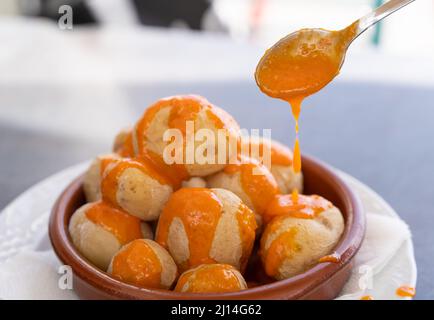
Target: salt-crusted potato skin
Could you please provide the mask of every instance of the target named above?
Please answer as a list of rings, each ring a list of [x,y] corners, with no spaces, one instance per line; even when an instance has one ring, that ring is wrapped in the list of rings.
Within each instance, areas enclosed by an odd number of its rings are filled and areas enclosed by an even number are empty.
[[[102,270],[106,270],[112,257],[120,248],[125,243],[136,238],[143,238],[152,237],[152,232],[149,225],[116,209],[111,208],[107,205],[100,202],[93,202],[85,205],[79,208],[72,216],[69,223],[69,232],[73,243],[79,252],[95,265]],[[112,219],[113,223],[105,223],[104,219]],[[88,212],[95,212],[97,209],[96,215],[91,216]],[[93,216],[97,217],[101,223],[92,218]],[[114,224],[118,225],[120,229],[116,230]]]
[[[178,274],[176,265],[173,259],[165,249],[153,240],[143,239],[139,239],[131,242],[121,248],[113,257],[108,268],[107,272],[119,280],[142,287],[148,288],[169,289],[176,279]]]
[[[234,292],[247,289],[247,285],[241,273],[231,265],[221,264],[203,264],[184,272],[180,277],[174,290],[178,292],[201,293],[213,293]]]
[[[344,228],[344,221],[341,212],[334,206],[318,214],[313,219],[297,218],[290,214],[284,214],[276,217],[269,222],[266,227],[261,239],[260,254],[266,273],[275,279],[280,280],[288,278],[303,272],[317,264],[320,258],[330,254],[342,235]]]
[[[173,193],[162,212],[156,231],[156,241],[168,250],[177,264],[180,272],[201,264],[218,263],[229,264],[240,270],[244,270],[252,249],[255,236],[256,222],[253,212],[234,194],[228,190],[220,189],[190,188],[183,188]]]
[[[101,180],[104,170],[105,166],[113,160],[120,158],[115,154],[108,154],[106,155],[101,155],[97,157],[93,160],[85,174],[83,182],[83,188],[86,198],[87,202],[93,202],[97,201],[101,199]]]
[[[220,188],[228,190],[235,194],[252,210],[258,215],[261,216],[267,208],[268,204],[279,192],[278,186],[276,181],[268,169],[256,160],[249,158],[243,158],[239,163],[227,165],[224,170],[211,176],[207,177],[207,185],[211,188]]]
[[[194,123],[194,133],[196,138],[200,140],[197,133],[202,129],[208,129],[215,139],[212,141],[204,138],[200,141],[193,140],[191,144],[192,148],[188,148],[186,143],[179,144],[174,149],[176,153],[181,155],[181,163],[179,163],[185,171],[184,176],[206,176],[222,169],[229,160],[230,155],[229,140],[236,141],[239,133],[239,127],[235,120],[227,113],[223,110],[213,105],[204,98],[196,95],[186,95],[182,96],[175,96],[162,99],[150,106],[134,127],[133,136],[133,145],[138,155],[157,157],[161,159],[165,159],[164,155],[170,142],[164,140],[165,133],[170,129],[178,129],[178,130],[186,142],[187,138],[187,122]],[[219,150],[219,145],[217,142],[219,128],[226,131],[222,138],[226,140],[226,146],[225,150]],[[203,162],[194,155],[204,155],[204,150],[211,150],[215,156],[210,156],[210,162],[206,157]],[[218,154],[221,154],[223,161],[219,161]],[[192,157],[190,160],[186,157]]]
[[[173,190],[168,180],[157,172],[144,162],[128,159],[120,159],[108,166],[102,179],[101,186],[103,200],[121,208],[130,214],[135,216],[145,221],[152,221],[158,218],[163,207]]]
[[[182,183],[182,187],[187,188],[206,188],[207,186],[206,182],[203,178],[199,177],[193,177],[188,180],[183,181]]]

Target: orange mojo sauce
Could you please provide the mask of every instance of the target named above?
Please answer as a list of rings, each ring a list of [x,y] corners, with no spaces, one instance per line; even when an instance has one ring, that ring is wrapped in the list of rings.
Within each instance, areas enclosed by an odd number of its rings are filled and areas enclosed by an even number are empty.
[[[112,275],[122,281],[138,285],[144,287],[157,288],[161,287],[161,276],[162,268],[160,260],[155,252],[148,244],[141,240],[137,240],[130,243],[129,245],[114,256],[112,266]]]
[[[228,265],[220,264],[215,265],[207,265],[197,269],[189,271],[181,276],[176,286],[175,291],[181,291],[188,282],[188,292],[198,293],[215,292],[228,292],[239,291],[240,287],[240,282],[238,278],[233,272],[234,268]]]
[[[202,188],[189,188],[179,190],[173,194],[165,206],[160,216],[156,236],[156,241],[166,248],[170,226],[174,218],[179,218],[183,223],[189,242],[189,250],[190,254],[189,258],[181,269],[185,269],[202,264],[211,263],[216,263],[213,259],[209,257],[209,254],[217,225],[222,212],[222,204],[216,195],[210,189]]]
[[[255,232],[257,225],[254,213],[243,203],[241,203],[236,214],[236,218],[238,223],[239,228],[239,232],[242,246],[242,254],[240,264],[240,268],[242,272],[245,268],[253,248],[255,237],[256,236]]]
[[[276,195],[267,208],[263,217],[265,223],[267,223],[275,217],[281,215],[288,214],[295,218],[313,219],[322,212],[333,207],[331,202],[317,195],[306,195],[298,194],[295,189],[292,194],[280,195]]]
[[[120,210],[114,208],[102,201],[94,204],[86,211],[86,216],[89,220],[110,232],[118,239],[121,245],[126,244],[135,239],[143,238],[140,219],[130,215]]]
[[[117,193],[118,189],[119,179],[123,172],[128,169],[133,168],[137,169],[156,180],[163,185],[171,184],[170,183],[165,176],[161,175],[149,166],[148,162],[125,158],[123,159],[116,160],[111,163],[109,168],[108,165],[104,172],[101,183],[101,189],[103,200],[108,202],[115,206],[119,206],[117,199]]]
[[[411,297],[415,296],[416,292],[415,288],[408,286],[401,286],[396,290],[396,294],[401,297]]]
[[[275,219],[265,230],[264,234],[261,239],[261,249],[260,254],[264,263],[265,272],[269,276],[274,277],[278,272],[278,270],[282,263],[285,258],[291,257],[293,253],[299,251],[299,245],[295,242],[295,237],[298,231],[297,227],[292,227],[282,233],[274,239],[267,250],[263,250],[265,247],[265,240],[272,234],[278,231],[281,226],[281,222],[286,216],[280,216]]]
[[[333,253],[320,258],[318,261],[320,263],[324,263],[328,262],[333,263],[339,263],[341,260],[341,256],[336,252]]]
[[[228,164],[224,169],[224,173],[231,174],[240,173],[240,179],[242,188],[252,202],[253,206],[258,214],[262,214],[266,209],[270,202],[279,192],[277,183],[269,171],[257,161],[253,159],[249,159],[245,158],[244,160],[234,164]]]
[[[167,243],[169,228],[174,218],[179,218],[183,223],[189,241],[190,249],[189,247],[190,256],[184,267],[185,269],[206,263],[215,263],[216,261],[209,256],[217,225],[222,213],[223,208],[222,204],[216,195],[210,189],[202,188],[190,188],[186,189],[181,189],[174,193],[164,208],[159,220],[156,237],[156,241],[167,248]],[[243,253],[241,260],[241,269],[244,269],[253,246],[255,235],[256,225],[255,216],[248,207],[241,203],[236,214],[236,218],[238,223]]]

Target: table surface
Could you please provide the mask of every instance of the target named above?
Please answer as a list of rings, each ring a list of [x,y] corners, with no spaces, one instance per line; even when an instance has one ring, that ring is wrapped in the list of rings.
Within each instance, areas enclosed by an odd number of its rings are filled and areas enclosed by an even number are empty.
[[[68,90],[56,83],[36,82],[6,84],[0,80],[0,173],[0,209],[28,187],[42,179],[68,166],[109,151],[115,128],[134,121],[150,103],[164,96],[182,93],[195,93],[203,95],[232,114],[243,128],[271,128],[273,138],[292,146],[294,135],[293,122],[287,104],[270,99],[261,94],[250,77],[230,77],[226,80],[202,81],[191,79],[187,82],[171,81],[116,83],[115,89],[95,84],[91,86],[68,85]],[[361,180],[383,196],[409,225],[413,233],[418,273],[417,299],[434,299],[434,279],[432,272],[434,265],[434,216],[434,86],[389,84],[373,81],[356,81],[336,81],[319,93],[307,99],[303,106],[300,128],[301,147],[304,152],[319,158]]]

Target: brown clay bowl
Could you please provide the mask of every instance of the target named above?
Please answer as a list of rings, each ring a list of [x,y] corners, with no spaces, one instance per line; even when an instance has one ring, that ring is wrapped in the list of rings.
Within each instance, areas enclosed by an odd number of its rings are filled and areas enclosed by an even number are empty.
[[[345,227],[344,232],[335,250],[341,257],[341,261],[337,263],[321,263],[303,273],[288,279],[265,284],[234,293],[205,294],[197,294],[179,293],[165,290],[147,289],[141,288],[118,281],[94,266],[75,249],[68,232],[68,224],[71,216],[75,210],[85,203],[82,187],[82,176],[73,181],[64,191],[58,199],[52,210],[49,225],[49,233],[52,245],[59,259],[65,264],[71,266],[74,273],[74,290],[81,299],[248,299],[331,299],[337,296],[348,279],[353,265],[353,260],[362,243],[365,230],[365,218],[361,203],[357,196],[341,178],[330,167],[311,157],[303,156],[303,170],[306,194],[318,194],[330,200],[342,211],[345,221]]]

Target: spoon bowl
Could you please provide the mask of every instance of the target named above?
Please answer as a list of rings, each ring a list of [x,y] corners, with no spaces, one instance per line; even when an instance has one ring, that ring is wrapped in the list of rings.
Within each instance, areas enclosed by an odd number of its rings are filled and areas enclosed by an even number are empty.
[[[342,65],[348,48],[352,41],[370,27],[397,10],[414,1],[415,0],[391,0],[367,15],[356,21],[344,29],[337,31],[333,31],[317,28],[299,30],[283,38],[270,48],[266,52],[257,65],[255,79],[260,90],[271,97],[278,98],[288,101],[304,98],[320,90],[337,76]]]

